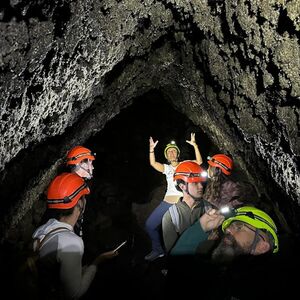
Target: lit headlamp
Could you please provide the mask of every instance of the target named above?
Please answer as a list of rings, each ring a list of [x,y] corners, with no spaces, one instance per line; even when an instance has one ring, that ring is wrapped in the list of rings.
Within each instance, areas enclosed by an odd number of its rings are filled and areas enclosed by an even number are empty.
[[[236,210],[233,208],[229,206],[224,206],[220,208],[218,212],[224,216],[225,218],[226,219],[236,216]]]

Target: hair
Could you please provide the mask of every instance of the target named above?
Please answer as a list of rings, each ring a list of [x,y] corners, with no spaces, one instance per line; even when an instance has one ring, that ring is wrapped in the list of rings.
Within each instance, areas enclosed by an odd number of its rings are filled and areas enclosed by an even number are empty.
[[[76,205],[74,207],[67,209],[48,209],[49,213],[49,215],[50,215],[55,218],[59,220],[61,217],[70,216],[73,212]]]
[[[227,175],[223,174],[220,168],[210,166],[210,169],[212,173],[212,177],[209,180],[205,189],[203,196],[204,199],[212,203],[217,203],[220,198],[223,184],[227,181],[229,180]]]
[[[186,182],[184,180],[180,179],[178,179],[177,181],[176,179],[176,183],[175,186],[178,191],[182,192],[182,190],[179,186],[180,184],[184,184],[185,186]]]
[[[73,212],[76,205],[74,207],[67,209],[59,209],[47,208],[43,215],[41,219],[40,224],[41,225],[45,223],[50,219],[53,218],[57,220],[59,220],[63,217],[66,216],[70,216]]]
[[[74,164],[76,165],[68,165],[69,172],[71,172],[71,173],[75,172],[78,167],[78,164]]]
[[[220,168],[210,167],[213,175],[208,182],[207,186],[206,186],[203,198],[208,201],[214,204],[219,205],[225,205],[231,202],[235,201],[241,203],[233,206],[252,205],[257,206],[259,201],[259,197],[254,185],[247,181],[233,181],[231,176],[223,174]]]

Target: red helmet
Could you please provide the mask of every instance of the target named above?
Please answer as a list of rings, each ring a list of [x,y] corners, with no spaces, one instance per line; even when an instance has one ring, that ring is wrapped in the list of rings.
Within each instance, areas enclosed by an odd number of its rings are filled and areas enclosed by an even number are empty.
[[[201,182],[205,182],[207,177],[207,174],[205,170],[199,165],[195,162],[191,161],[182,161],[177,167],[174,174],[174,180],[178,180],[180,179],[188,183]]]
[[[93,155],[89,149],[82,146],[74,146],[67,154],[67,160],[66,164],[69,165],[74,165],[79,163],[83,160],[86,159],[95,160],[95,156],[94,152]]]
[[[229,156],[222,154],[217,154],[211,157],[209,156],[207,157],[208,161],[208,164],[214,167],[220,168],[223,173],[227,175],[230,175],[233,167],[233,161]]]
[[[83,178],[78,175],[74,173],[63,173],[55,177],[50,184],[47,191],[47,202],[48,208],[63,209],[68,209],[74,207],[82,196],[91,193]]]

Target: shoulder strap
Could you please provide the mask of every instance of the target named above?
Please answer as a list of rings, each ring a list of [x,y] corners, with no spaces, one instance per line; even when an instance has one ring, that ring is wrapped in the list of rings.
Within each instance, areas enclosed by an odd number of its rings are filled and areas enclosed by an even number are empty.
[[[36,243],[34,248],[35,252],[38,252],[50,237],[59,232],[64,231],[69,231],[71,230],[65,227],[58,227],[49,231],[44,237],[41,241],[37,239],[35,239],[35,243]]]
[[[169,207],[170,217],[171,215],[172,222],[174,225],[177,233],[179,233],[179,216],[177,208],[175,204],[173,204],[173,205]]]
[[[38,276],[38,271],[36,263],[39,258],[39,254],[38,253],[41,248],[50,237],[54,234],[63,231],[69,231],[71,230],[65,227],[58,227],[54,229],[49,231],[44,237],[41,242],[39,239],[34,239],[33,246],[33,254],[28,256],[25,262],[21,267],[21,272],[25,272],[23,271],[27,269],[31,272],[32,275],[37,276]]]

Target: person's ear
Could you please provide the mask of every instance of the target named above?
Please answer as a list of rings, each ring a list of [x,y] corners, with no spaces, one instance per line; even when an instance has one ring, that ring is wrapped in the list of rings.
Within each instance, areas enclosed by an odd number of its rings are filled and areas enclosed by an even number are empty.
[[[269,251],[271,247],[269,243],[269,242],[266,241],[261,239],[257,245],[256,244],[255,253],[253,254],[258,255],[265,253]]]
[[[186,184],[180,183],[179,186],[180,187],[182,191],[186,191]]]

